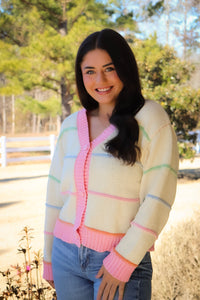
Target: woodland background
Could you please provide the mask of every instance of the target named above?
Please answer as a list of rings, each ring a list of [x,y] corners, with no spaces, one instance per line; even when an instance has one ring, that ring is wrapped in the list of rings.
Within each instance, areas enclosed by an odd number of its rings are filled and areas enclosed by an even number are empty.
[[[29,133],[36,134],[51,131],[58,133],[62,120],[68,115],[79,108],[79,103],[76,92],[74,77],[74,64],[77,50],[82,40],[91,32],[108,27],[119,31],[128,41],[136,57],[139,67],[144,97],[158,101],[166,109],[178,136],[180,155],[185,158],[193,155],[191,145],[188,141],[195,144],[195,136],[188,133],[200,126],[200,83],[199,79],[200,69],[199,59],[200,55],[199,47],[200,41],[200,0],[163,0],[159,1],[141,0],[48,0],[1,0],[0,5],[0,135],[12,135]]]

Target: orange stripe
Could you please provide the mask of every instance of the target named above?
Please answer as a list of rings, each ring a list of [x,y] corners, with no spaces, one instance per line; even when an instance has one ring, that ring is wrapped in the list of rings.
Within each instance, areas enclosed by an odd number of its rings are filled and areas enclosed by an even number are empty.
[[[50,262],[46,262],[48,261],[43,260],[44,263],[49,265],[53,264]]]
[[[138,266],[138,265],[131,262],[122,256],[114,249],[113,251],[120,259],[124,261],[124,262],[129,264],[135,268]]]
[[[58,221],[62,223],[67,224],[73,226],[74,226],[74,224],[64,221],[59,218]]]
[[[92,228],[89,227],[84,225],[84,227],[85,227],[89,230],[99,233],[100,233],[111,236],[115,235],[116,236],[120,236],[122,237],[126,234],[122,233],[113,233],[107,232],[100,230],[99,230]]]

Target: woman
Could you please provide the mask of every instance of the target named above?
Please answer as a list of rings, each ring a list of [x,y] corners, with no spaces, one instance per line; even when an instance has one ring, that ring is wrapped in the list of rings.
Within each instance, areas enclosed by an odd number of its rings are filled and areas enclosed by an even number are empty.
[[[77,88],[81,103],[84,108],[66,118],[63,122],[56,149],[50,170],[47,193],[45,232],[44,277],[52,286],[55,284],[58,300],[64,300],[117,299],[121,300],[136,299],[147,300],[151,299],[151,287],[152,269],[149,251],[153,249],[155,241],[167,221],[175,195],[178,164],[178,158],[176,138],[167,115],[160,105],[152,101],[145,101],[142,95],[137,65],[133,53],[124,38],[115,31],[107,29],[92,34],[84,40],[79,49],[76,61],[76,78]]]

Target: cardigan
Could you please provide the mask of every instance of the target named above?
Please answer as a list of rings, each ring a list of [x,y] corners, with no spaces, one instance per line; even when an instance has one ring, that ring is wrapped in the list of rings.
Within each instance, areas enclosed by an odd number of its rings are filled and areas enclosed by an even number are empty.
[[[177,180],[178,160],[177,139],[167,114],[160,104],[150,100],[146,100],[144,105],[135,116],[139,126],[139,136],[138,145],[141,151],[140,159],[133,165],[128,165],[105,151],[105,143],[117,135],[117,128],[111,124],[95,139],[90,142],[87,116],[85,108],[72,114],[63,121],[50,169],[47,188],[45,225],[44,270],[43,277],[48,280],[53,280],[51,261],[52,244],[54,236],[66,242],[75,244],[79,247],[82,245],[100,252],[108,251],[110,252],[103,262],[104,266],[111,275],[119,280],[127,282],[134,270],[142,260],[146,252],[152,250],[155,242],[168,219],[175,196]]]

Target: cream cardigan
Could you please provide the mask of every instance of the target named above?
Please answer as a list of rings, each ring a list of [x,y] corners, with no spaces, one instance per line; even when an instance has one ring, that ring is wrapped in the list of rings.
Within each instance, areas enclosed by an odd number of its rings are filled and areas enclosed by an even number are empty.
[[[53,235],[69,243],[73,243],[78,246],[83,245],[97,251],[111,251],[104,261],[104,266],[114,277],[127,283],[131,274],[143,258],[146,252],[152,249],[157,238],[167,221],[175,196],[177,179],[178,161],[177,140],[166,113],[158,103],[151,101],[146,101],[144,106],[136,115],[140,130],[138,144],[141,150],[141,158],[132,166],[124,164],[121,160],[115,158],[104,150],[104,146],[107,141],[116,135],[117,130],[112,124],[107,128],[94,140],[90,143],[86,110],[82,109],[66,118],[63,123],[50,169],[47,192],[45,227],[44,272],[44,279],[53,279],[51,267],[51,256]]]

